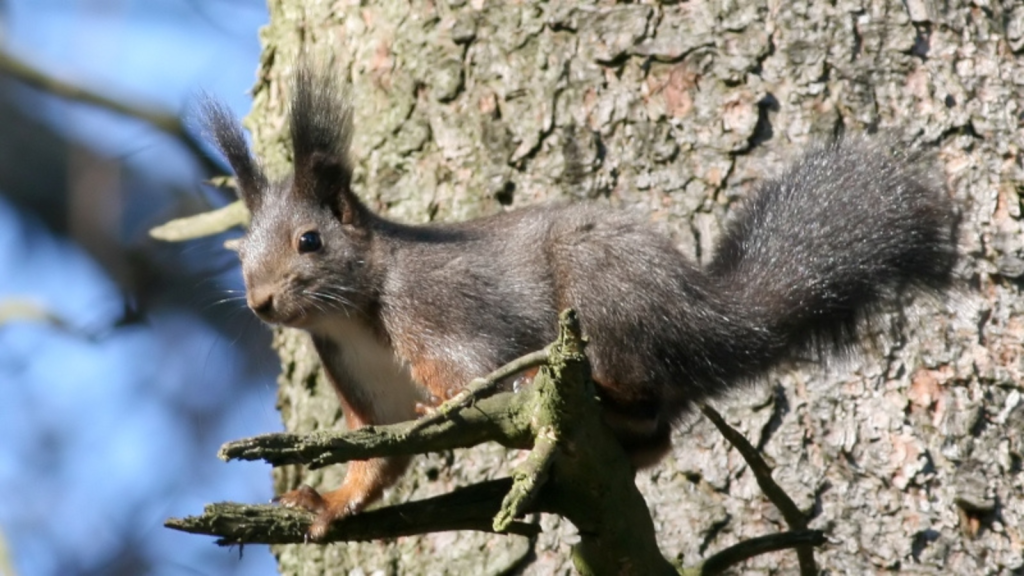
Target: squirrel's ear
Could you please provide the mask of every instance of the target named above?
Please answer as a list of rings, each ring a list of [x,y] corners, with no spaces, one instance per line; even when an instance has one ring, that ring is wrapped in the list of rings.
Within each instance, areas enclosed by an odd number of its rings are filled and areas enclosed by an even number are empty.
[[[267,181],[258,164],[251,154],[240,125],[223,103],[207,98],[202,105],[202,114],[206,128],[212,137],[213,142],[229,162],[236,176],[239,194],[251,213],[258,209],[263,191],[267,186]]]
[[[297,71],[290,114],[290,126],[294,160],[294,193],[308,197],[331,208],[344,224],[358,224],[363,207],[351,189],[352,167],[348,154],[351,137],[351,111],[331,76],[325,72],[314,72],[302,64]]]

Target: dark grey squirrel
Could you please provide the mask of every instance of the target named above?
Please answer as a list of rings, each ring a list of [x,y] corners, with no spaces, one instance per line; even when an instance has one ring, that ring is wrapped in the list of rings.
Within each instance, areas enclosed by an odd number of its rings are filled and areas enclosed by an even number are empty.
[[[762,183],[729,222],[708,266],[698,267],[640,218],[587,202],[526,208],[460,223],[413,226],[390,221],[372,212],[353,192],[349,148],[351,113],[329,75],[302,70],[297,73],[290,113],[294,173],[281,181],[269,181],[250,152],[240,127],[223,106],[211,102],[204,111],[212,137],[235,171],[240,194],[253,217],[239,248],[249,307],[264,321],[308,331],[341,403],[349,428],[413,419],[419,405],[437,405],[475,378],[554,340],[558,313],[569,306],[578,311],[605,420],[638,467],[658,461],[669,449],[671,427],[693,403],[729,390],[804,351],[839,352],[856,342],[862,321],[910,289],[937,292],[950,284],[956,259],[956,208],[942,186],[935,183],[921,154],[882,138],[846,137],[813,146],[779,176]],[[402,474],[409,460],[404,457],[351,462],[342,487],[322,495],[305,486],[282,495],[279,502],[318,513],[309,536],[321,539],[333,519],[361,510]]]

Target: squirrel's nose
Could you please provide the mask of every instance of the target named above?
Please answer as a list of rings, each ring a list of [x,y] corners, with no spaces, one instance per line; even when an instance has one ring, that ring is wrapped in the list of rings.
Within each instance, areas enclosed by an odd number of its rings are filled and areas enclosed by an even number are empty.
[[[248,305],[257,315],[265,316],[271,312],[273,308],[273,296],[272,292],[249,291],[248,296]]]

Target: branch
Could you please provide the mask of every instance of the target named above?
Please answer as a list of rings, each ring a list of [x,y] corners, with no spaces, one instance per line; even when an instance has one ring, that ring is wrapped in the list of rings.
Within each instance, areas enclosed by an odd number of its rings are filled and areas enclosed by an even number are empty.
[[[29,299],[19,298],[7,298],[0,301],[0,328],[9,323],[20,322],[37,322],[44,323],[59,329],[71,331],[71,328],[65,320],[41,305]]]
[[[533,410],[528,414],[538,447],[545,446],[534,463],[527,462],[520,473],[536,475],[536,479],[520,482],[524,495],[511,497],[506,501],[513,506],[529,501],[533,489],[530,483],[542,483],[539,506],[542,511],[558,514],[570,520],[579,531],[581,541],[572,548],[572,559],[577,570],[583,574],[646,575],[674,575],[678,572],[665,558],[658,547],[653,521],[646,503],[635,484],[635,471],[618,441],[604,423],[593,380],[577,315],[570,309],[560,314],[558,339],[549,348],[548,364],[539,371],[532,384]]]
[[[506,478],[459,489],[445,495],[370,511],[344,518],[333,523],[323,543],[342,541],[361,541],[457,530],[493,532],[492,519],[499,509],[503,495],[511,488],[512,481]],[[292,544],[305,542],[307,531],[315,516],[306,511],[269,505],[246,505],[231,503],[219,503],[206,506],[203,515],[179,519],[173,518],[165,522],[166,527],[190,533],[220,536],[216,543],[223,546],[248,543],[267,544]],[[521,522],[510,522],[502,532],[530,537],[536,536],[540,531],[538,525]]]
[[[540,490],[548,478],[548,472],[555,457],[558,443],[557,434],[554,429],[545,429],[536,437],[534,449],[530,453],[525,461],[516,471],[513,476],[514,482],[502,503],[500,512],[494,517],[493,526],[495,531],[501,532],[506,530],[508,526],[512,524],[514,519],[525,514],[536,499]]]
[[[250,216],[248,211],[241,200],[237,200],[223,207],[191,216],[175,219],[150,229],[149,233],[151,237],[163,241],[174,242],[188,240],[220,233],[237,226],[248,226]]]
[[[504,393],[480,399],[471,393],[458,399],[437,417],[426,421],[365,428],[344,433],[274,434],[226,444],[219,455],[225,459],[263,459],[275,465],[303,462],[316,466],[356,459],[412,454],[472,445],[489,440],[520,448],[536,446],[516,475],[515,485],[497,485],[506,497],[466,504],[465,516],[451,515],[452,500],[430,500],[444,506],[424,515],[434,524],[379,525],[381,517],[409,518],[409,505],[359,514],[332,524],[328,540],[385,537],[443,529],[505,530],[516,531],[536,530],[513,519],[533,510],[558,514],[575,523],[582,537],[573,550],[574,564],[586,574],[677,574],[658,548],[647,505],[634,484],[634,471],[614,437],[602,421],[576,315],[570,311],[561,314],[559,339],[545,352],[527,356],[479,381],[473,390],[482,390],[509,376],[546,360],[529,387],[517,394]],[[302,512],[281,513],[272,507],[215,507],[199,518],[170,523],[177,528],[221,535],[224,543],[300,541],[311,518]],[[482,488],[470,487],[456,492],[453,496]]]
[[[819,530],[802,530],[775,534],[759,537],[744,541],[720,551],[704,561],[700,567],[696,569],[696,573],[704,576],[708,575],[719,574],[731,567],[758,555],[782,550],[790,548],[795,548],[820,546],[825,543],[824,533]],[[688,569],[684,574],[693,573]]]
[[[0,50],[0,72],[36,88],[60,97],[92,105],[143,121],[184,143],[209,174],[223,171],[210,161],[199,140],[186,129],[179,116],[154,109],[128,104],[50,76],[8,53]]]
[[[276,433],[230,442],[222,446],[218,454],[222,460],[263,460],[274,466],[290,464],[308,464],[311,469],[331,464],[377,457],[411,455],[473,446],[488,441],[494,441],[508,447],[529,448],[533,442],[529,429],[524,429],[516,418],[529,396],[522,394],[504,393],[479,401],[475,405],[461,408],[447,419],[422,427],[415,421],[383,426],[370,426],[351,431],[322,431],[309,434]]]
[[[434,413],[416,421],[413,431],[433,425],[447,418],[452,411],[466,407],[497,387],[507,378],[524,371],[544,364],[548,361],[550,352],[548,347],[542,350],[530,353],[508,363],[482,378],[477,378],[471,381],[466,387],[437,409]]]
[[[313,467],[352,460],[405,455],[470,446],[487,441],[533,450],[511,479],[483,483],[434,498],[354,515],[333,523],[325,541],[376,539],[461,529],[536,535],[538,527],[515,520],[530,512],[556,513],[572,522],[580,533],[580,542],[572,548],[574,566],[583,574],[666,575],[680,573],[660,554],[647,505],[634,484],[634,470],[618,442],[603,422],[577,318],[570,310],[561,314],[559,339],[544,350],[523,357],[472,383],[468,390],[442,406],[435,415],[419,421],[340,432],[319,432],[307,435],[271,434],[225,444],[219,454],[222,459],[262,459],[274,465],[306,463]],[[222,504],[209,506],[202,516],[167,522],[176,529],[221,536],[219,543],[301,543],[313,518],[309,513],[275,507]],[[720,570],[760,553],[796,546],[809,548],[822,540],[822,533],[802,531],[753,539],[724,550],[696,568],[701,575]],[[739,434],[726,425],[723,431],[748,459],[766,493],[789,504],[788,513],[799,510],[766,474],[767,466]],[[520,392],[479,397],[510,376],[536,365],[542,365],[530,385]],[[725,424],[710,408],[704,408],[714,422]]]
[[[305,435],[282,433],[269,434],[231,442],[224,444],[217,455],[223,460],[263,460],[274,466],[289,464],[307,464],[313,469],[331,464],[382,456],[411,455],[472,446],[488,441],[495,441],[507,447],[528,448],[531,444],[528,430],[515,420],[528,396],[524,394],[500,394],[480,400],[481,395],[492,389],[508,377],[546,362],[550,351],[546,348],[512,361],[483,378],[474,379],[466,388],[440,407],[433,414],[415,421],[383,426],[369,426],[353,431],[323,431]]]
[[[716,426],[722,434],[739,452],[750,467],[761,490],[780,511],[791,530],[799,532],[808,529],[805,515],[771,477],[771,469],[758,452],[743,435],[726,423],[720,414],[707,404],[701,404],[701,410]],[[800,566],[801,576],[813,576],[818,573],[813,554],[813,547],[818,544],[803,544],[795,546]]]

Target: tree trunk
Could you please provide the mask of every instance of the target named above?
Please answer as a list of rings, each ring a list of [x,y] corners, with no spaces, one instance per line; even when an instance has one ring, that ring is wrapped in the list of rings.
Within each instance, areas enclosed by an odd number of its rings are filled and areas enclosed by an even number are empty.
[[[331,62],[349,84],[355,108],[356,189],[373,207],[405,221],[458,220],[553,199],[589,199],[641,212],[671,232],[682,250],[697,260],[706,259],[729,213],[761,178],[776,174],[808,142],[835,132],[894,128],[935,149],[951,192],[962,205],[962,288],[950,301],[923,301],[878,323],[873,345],[845,361],[789,367],[721,402],[730,420],[775,461],[775,477],[814,517],[810,527],[828,530],[829,543],[816,554],[822,567],[841,575],[896,569],[965,575],[1022,570],[1024,409],[1019,408],[1024,264],[1021,218],[1024,77],[1024,7],[1015,0],[967,2],[961,0],[693,1],[661,6],[642,4],[461,0],[374,3],[270,0],[270,24],[260,33],[265,46],[248,125],[271,174],[287,170],[284,120],[290,80],[302,53],[316,62]],[[742,539],[783,530],[782,519],[761,494],[745,465],[708,422],[695,417],[677,433],[673,453],[637,479],[654,515],[662,549],[669,557],[684,556],[687,564]],[[283,573],[485,574],[521,567],[530,575],[569,572],[573,528],[556,518],[543,518],[544,533],[535,543],[519,537],[453,533],[385,542],[275,548]],[[278,401],[287,430],[304,431],[337,426],[342,413],[304,335],[285,329],[274,340],[283,363]],[[476,449],[419,458],[385,503],[423,498],[484,478],[505,475],[520,455],[485,445]],[[278,492],[303,482],[333,488],[342,480],[342,465],[316,472],[287,467],[275,474]],[[748,562],[751,571],[793,573],[795,554],[774,553]]]

